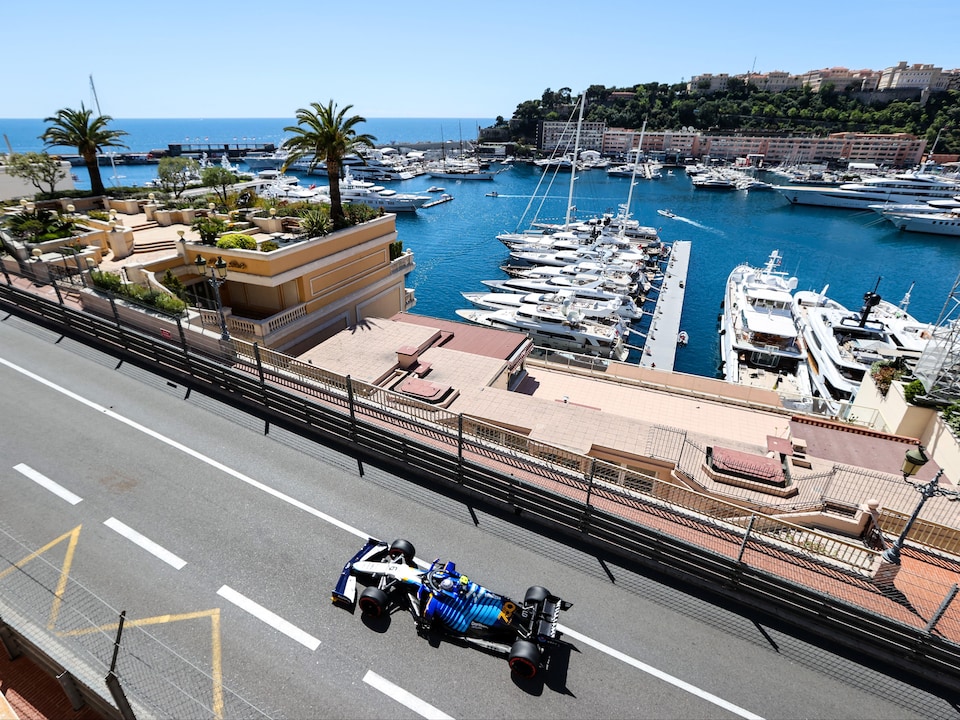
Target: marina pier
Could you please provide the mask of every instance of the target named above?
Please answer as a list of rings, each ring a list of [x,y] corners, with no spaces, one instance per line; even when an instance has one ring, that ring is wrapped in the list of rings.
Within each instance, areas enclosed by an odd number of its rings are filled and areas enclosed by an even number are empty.
[[[643,346],[640,362],[641,367],[673,371],[680,327],[691,246],[691,241],[674,241],[667,263],[648,333]]]

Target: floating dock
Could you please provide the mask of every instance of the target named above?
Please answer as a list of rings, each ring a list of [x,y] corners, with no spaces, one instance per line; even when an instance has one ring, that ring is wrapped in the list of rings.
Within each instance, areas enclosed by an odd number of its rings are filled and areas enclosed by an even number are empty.
[[[447,202],[451,201],[455,198],[447,194],[445,194],[440,196],[435,200],[430,201],[421,206],[423,208],[427,208],[431,207]]]
[[[672,371],[674,366],[688,270],[691,245],[691,241],[675,241],[672,245],[650,325],[641,355],[640,366]]]

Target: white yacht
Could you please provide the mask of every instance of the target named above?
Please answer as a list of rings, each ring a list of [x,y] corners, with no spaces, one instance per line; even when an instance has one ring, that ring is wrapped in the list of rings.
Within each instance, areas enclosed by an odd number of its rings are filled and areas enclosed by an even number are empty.
[[[917,172],[909,172],[888,176],[867,177],[858,182],[845,183],[835,187],[816,185],[783,185],[774,187],[792,204],[809,205],[854,209],[866,209],[875,204],[925,203],[931,200],[950,199],[960,193],[960,178]]]
[[[891,221],[899,230],[949,236],[954,237],[960,237],[960,207],[948,210],[942,210],[907,212],[892,210],[886,210],[882,212],[883,217]]]
[[[540,292],[509,291],[496,292],[462,292],[463,297],[474,306],[483,309],[498,309],[504,307],[518,307],[523,304],[540,303],[552,304],[578,310],[587,318],[602,321],[636,320],[642,318],[642,312],[633,300],[628,296],[611,293],[605,298],[591,297],[578,295],[573,287]]]
[[[393,190],[389,190],[370,181],[361,180],[353,177],[349,168],[339,184],[341,198],[345,201],[352,203],[362,203],[385,212],[415,212],[433,198],[429,194],[399,193]],[[326,186],[320,190],[329,198],[329,187]]]
[[[745,263],[736,266],[728,277],[722,307],[720,338],[722,372],[727,382],[778,391],[785,407],[806,411],[811,409],[811,387],[805,364],[806,352],[793,317],[793,292],[797,286],[797,280],[779,269],[782,259],[778,251],[773,249],[764,267],[758,268]]]
[[[621,361],[626,360],[629,351],[624,342],[628,331],[624,323],[611,324],[597,322],[587,319],[575,309],[565,313],[563,308],[545,304],[523,304],[516,308],[503,308],[496,310],[486,310],[474,308],[456,310],[457,315],[473,323],[495,328],[525,331],[536,345],[547,348],[609,358]]]
[[[919,322],[907,312],[910,290],[897,306],[885,301],[874,291],[865,293],[863,305],[859,312],[853,312],[828,297],[825,288],[821,292],[801,291],[795,293],[793,303],[794,316],[806,344],[808,355],[807,365],[814,394],[814,411],[840,417],[846,404],[852,401],[866,373],[874,362],[899,358],[915,361],[926,347],[934,326]]]
[[[539,277],[521,277],[496,280],[486,280],[481,282],[492,290],[506,292],[533,292],[542,293],[568,290],[583,298],[604,300],[619,299],[623,302],[628,300],[636,306],[632,299],[638,288],[636,283],[626,284],[614,279],[592,274],[583,274],[579,275],[559,275]]]

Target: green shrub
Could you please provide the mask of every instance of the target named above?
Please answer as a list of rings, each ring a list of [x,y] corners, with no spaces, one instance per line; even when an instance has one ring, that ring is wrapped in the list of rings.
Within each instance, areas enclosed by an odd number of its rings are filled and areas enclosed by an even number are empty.
[[[183,300],[185,296],[185,288],[179,278],[168,269],[164,274],[160,282],[180,299]]]
[[[275,242],[271,240],[272,241],[265,241],[259,245],[259,250],[262,252],[271,252],[275,250],[279,249],[279,245]]]
[[[109,213],[105,211],[99,210],[91,210],[86,213],[88,218],[100,221],[107,222],[111,219]]]
[[[217,247],[223,249],[234,249],[257,250],[257,243],[255,239],[249,235],[238,233],[229,233],[220,237],[216,243]]]
[[[104,271],[91,271],[91,278],[96,288],[113,292],[119,293],[123,285],[121,277],[118,274]]]
[[[403,244],[401,240],[398,240],[391,243],[389,247],[389,256],[391,261],[395,260],[400,257],[403,253]]]
[[[920,380],[915,380],[904,386],[904,394],[905,398],[908,403],[914,404],[916,396],[921,396],[925,394],[924,386]]]

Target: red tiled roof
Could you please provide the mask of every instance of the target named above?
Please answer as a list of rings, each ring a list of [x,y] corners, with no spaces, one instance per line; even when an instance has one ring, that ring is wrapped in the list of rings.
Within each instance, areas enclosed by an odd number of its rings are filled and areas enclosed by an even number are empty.
[[[399,313],[389,319],[393,321],[409,323],[439,329],[445,335],[440,344],[445,348],[505,360],[511,359],[522,344],[529,342],[526,333],[481,327],[472,324],[416,315],[407,313]]]

